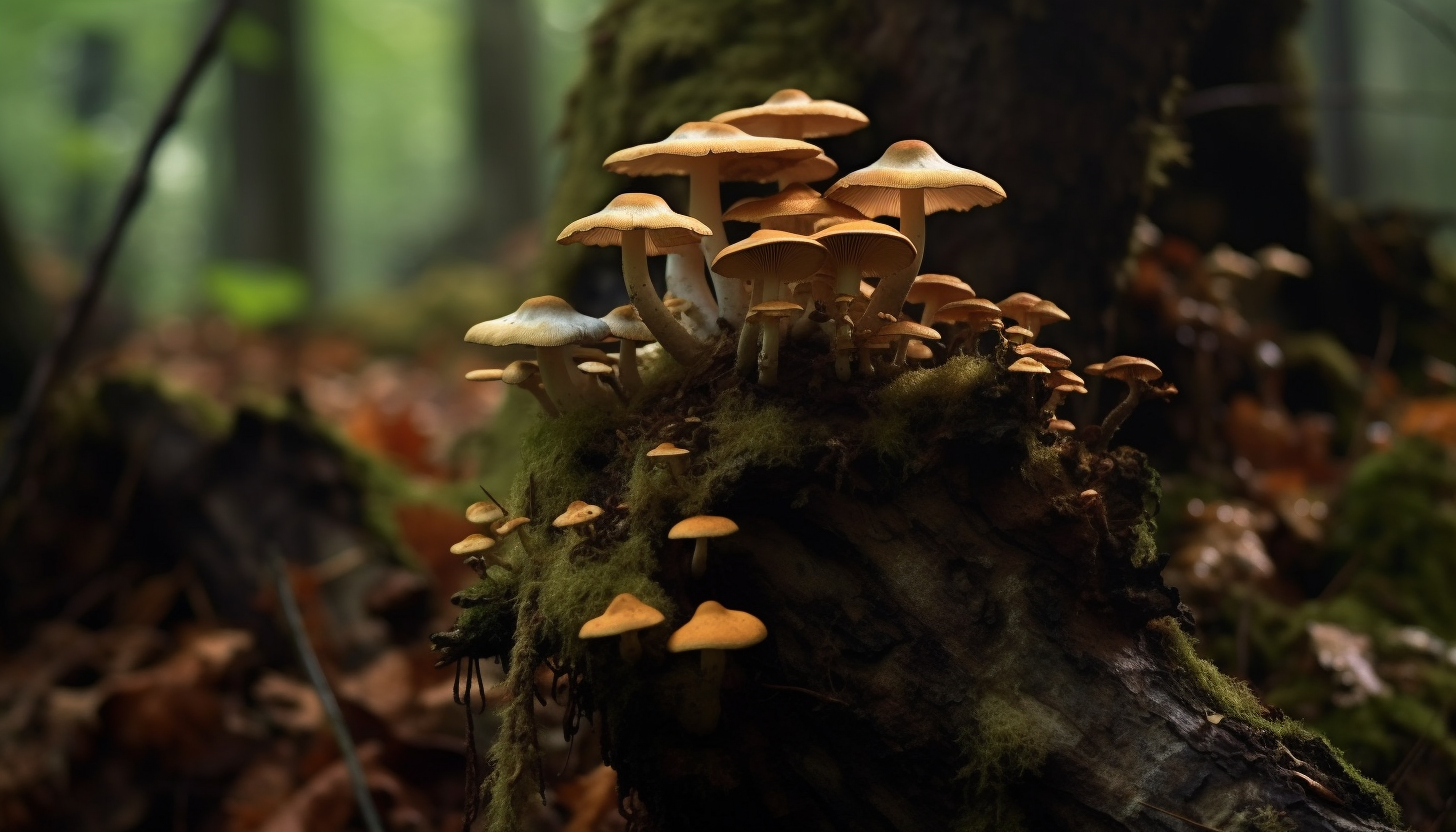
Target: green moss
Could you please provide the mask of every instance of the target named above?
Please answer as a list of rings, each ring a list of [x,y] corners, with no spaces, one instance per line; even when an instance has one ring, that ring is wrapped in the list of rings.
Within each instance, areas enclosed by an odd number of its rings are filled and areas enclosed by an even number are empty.
[[[1137,567],[1144,567],[1157,563],[1159,556],[1159,548],[1156,536],[1157,525],[1155,520],[1150,518],[1134,526],[1134,542],[1132,560],[1133,565]]]
[[[1261,832],[1297,832],[1298,826],[1283,813],[1270,806],[1265,806],[1243,817],[1239,817],[1235,821],[1243,821],[1239,825]]]
[[[925,447],[925,426],[953,423],[971,412],[976,394],[996,383],[998,372],[993,362],[981,356],[956,356],[937,368],[903,374],[878,391],[875,411],[864,425],[863,431],[869,446],[884,460],[907,460]]]
[[[1018,693],[982,692],[968,711],[966,726],[957,738],[965,761],[956,778],[967,785],[966,807],[953,828],[959,832],[979,832],[983,830],[1019,830],[1027,827],[1022,809],[1006,795],[1006,788],[1027,776],[1036,774],[1062,738],[1060,717],[1032,698]]]

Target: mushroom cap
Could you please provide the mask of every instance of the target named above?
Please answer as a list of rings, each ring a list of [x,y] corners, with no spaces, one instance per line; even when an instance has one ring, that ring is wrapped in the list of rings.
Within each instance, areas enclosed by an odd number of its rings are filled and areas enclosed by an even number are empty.
[[[829,217],[842,217],[846,219],[867,219],[856,210],[842,203],[824,198],[816,191],[806,185],[795,183],[770,196],[759,198],[745,198],[734,203],[723,215],[724,221],[735,221],[761,223],[765,220],[786,217],[822,218]]]
[[[782,182],[800,183],[819,182],[833,177],[838,171],[839,167],[836,162],[821,151],[817,156],[797,162],[775,174],[772,179]]]
[[[515,517],[504,521],[493,527],[493,530],[498,537],[504,537],[510,534],[520,527],[530,522],[530,518],[524,517]]]
[[[1251,279],[1257,275],[1260,265],[1255,259],[1234,250],[1226,244],[1219,244],[1203,258],[1202,267],[1209,275],[1246,279]]]
[[[931,360],[934,356],[934,352],[921,341],[912,339],[907,345],[906,352],[906,359],[913,361],[926,361]]]
[[[1052,368],[1052,375],[1054,378],[1048,381],[1057,381],[1080,385],[1085,384],[1084,379],[1066,368]]]
[[[1041,299],[1029,309],[1029,314],[1035,316],[1044,324],[1051,322],[1063,322],[1070,321],[1070,316],[1052,301]]]
[[[1002,312],[997,305],[986,299],[977,297],[963,300],[952,301],[942,306],[936,315],[936,320],[948,322],[1000,320]]]
[[[941,336],[937,330],[911,321],[895,321],[880,327],[876,334],[880,336],[898,337],[903,336],[910,336],[917,339],[930,340],[939,340]]]
[[[1069,357],[1057,350],[1047,347],[1037,346],[1033,344],[1023,344],[1014,347],[1014,351],[1019,355],[1033,358],[1050,369],[1060,369],[1070,367],[1072,362]]]
[[[876,162],[865,168],[844,175],[825,195],[848,204],[870,217],[900,215],[899,190],[924,189],[925,214],[948,210],[968,210],[973,207],[994,205],[1006,197],[1005,191],[998,183],[980,173],[953,165],[943,160],[929,144],[918,140],[907,140],[893,143]]]
[[[883,276],[895,273],[913,263],[916,252],[914,244],[897,230],[887,225],[869,220],[859,220],[835,224],[813,234],[812,238],[823,244],[838,263],[854,263],[863,276]]]
[[[906,299],[907,303],[920,304],[934,301],[942,304],[954,301],[976,298],[976,294],[970,286],[954,276],[941,274],[922,274],[915,277]]]
[[[451,546],[450,552],[455,555],[469,555],[489,550],[496,545],[496,541],[491,537],[481,534],[471,534]]]
[[[501,318],[476,324],[466,334],[465,341],[495,346],[519,345],[542,346],[561,346],[589,341],[599,341],[609,335],[608,325],[601,320],[579,313],[566,301],[553,295],[528,299],[514,312]]]
[[[1075,424],[1067,420],[1059,418],[1051,418],[1048,422],[1046,427],[1050,430],[1058,432],[1068,433],[1076,431]]]
[[[609,364],[603,362],[593,361],[584,361],[577,364],[577,368],[580,372],[591,375],[608,375],[614,372],[613,367]]]
[[[1312,268],[1310,260],[1279,245],[1269,245],[1255,252],[1255,259],[1264,270],[1286,276],[1297,278],[1308,278]]]
[[[804,311],[804,307],[791,301],[769,301],[751,306],[748,315],[748,321],[755,322],[765,319],[775,319],[793,317]]]
[[[539,375],[539,366],[535,361],[519,360],[511,363],[504,368],[502,379],[506,384],[519,385],[524,383],[534,376]]]
[[[616,356],[594,347],[583,347],[579,346],[571,351],[570,360],[575,363],[579,364],[584,362],[593,361],[610,364],[615,362]]]
[[[602,164],[608,171],[632,176],[667,175],[690,175],[696,166],[695,160],[709,156],[718,157],[719,180],[724,181],[756,181],[818,154],[819,148],[803,141],[753,136],[732,125],[712,122],[688,122],[678,127],[664,140],[620,150],[610,155]]]
[[[465,375],[465,379],[469,381],[498,381],[503,379],[504,373],[503,369],[495,368],[497,369],[481,369],[469,371]]]
[[[600,211],[571,223],[557,236],[557,242],[562,245],[576,243],[597,246],[621,246],[623,231],[645,230],[650,255],[666,253],[667,249],[693,244],[712,233],[706,225],[691,217],[673,212],[666,202],[660,196],[640,193],[625,193],[615,197]]]
[[[730,124],[751,134],[765,136],[781,135],[786,122],[794,120],[800,123],[803,138],[818,138],[844,135],[866,127],[870,120],[856,108],[831,100],[818,100],[797,89],[784,89],[774,93],[763,104],[724,112],[712,117],[713,122]]]
[[[1002,311],[1002,316],[1023,324],[1028,323],[1028,314],[1030,310],[1043,300],[1039,296],[1025,292],[1017,292],[997,303]]]
[[[767,637],[767,630],[762,621],[749,613],[727,609],[715,601],[705,601],[699,606],[691,619],[669,637],[667,645],[669,651],[674,653],[713,649],[720,650],[746,648],[762,641]]]
[[[713,260],[712,271],[722,277],[733,279],[771,278],[784,282],[801,279],[817,271],[828,255],[826,247],[813,238],[782,231],[760,229],[741,241],[725,247]]]
[[[656,338],[640,317],[635,307],[631,303],[616,308],[600,319],[607,324],[610,334],[616,338],[643,343],[654,342]]]
[[[468,522],[479,525],[492,523],[505,517],[505,513],[503,509],[492,501],[477,501],[466,508],[465,516]]]
[[[569,504],[565,511],[554,520],[552,525],[557,528],[566,528],[590,522],[601,516],[604,510],[600,507],[577,500]]]
[[[1158,379],[1162,376],[1162,371],[1152,362],[1144,358],[1123,355],[1116,357],[1104,363],[1101,374],[1106,377],[1125,382],[1130,382],[1137,380],[1148,382]]]
[[[1027,357],[1023,357],[1009,365],[1008,370],[1012,372],[1040,374],[1049,373],[1049,369],[1040,362],[1033,358]]]
[[[1008,340],[1018,344],[1023,344],[1029,342],[1034,336],[1031,330],[1019,325],[1005,328],[1004,333]]]
[[[1089,364],[1084,367],[1084,373],[1090,376],[1102,376],[1105,367],[1105,363],[1098,362],[1100,363]]]
[[[654,448],[646,452],[645,456],[649,458],[661,458],[682,456],[691,454],[689,450],[677,446],[673,443],[669,442],[663,442]]]
[[[578,634],[580,638],[585,639],[609,637],[648,628],[661,623],[666,619],[663,613],[640,600],[630,593],[623,593],[616,596],[610,603],[603,614],[584,623]]]
[[[733,534],[739,530],[737,524],[727,517],[700,515],[681,520],[670,529],[668,535],[668,539],[689,539],[722,537]]]

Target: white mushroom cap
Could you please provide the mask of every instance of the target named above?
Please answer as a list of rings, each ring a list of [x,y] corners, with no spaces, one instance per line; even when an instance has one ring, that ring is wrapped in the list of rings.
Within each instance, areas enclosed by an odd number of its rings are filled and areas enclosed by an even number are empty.
[[[529,299],[514,312],[501,318],[476,324],[466,334],[465,341],[495,346],[519,345],[542,346],[561,346],[589,341],[600,341],[610,334],[609,326],[601,320],[579,313],[564,300],[553,295]]]

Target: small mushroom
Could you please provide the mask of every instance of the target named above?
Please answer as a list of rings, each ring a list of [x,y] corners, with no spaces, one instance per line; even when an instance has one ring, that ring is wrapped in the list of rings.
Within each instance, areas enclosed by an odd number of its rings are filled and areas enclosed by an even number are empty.
[[[783,287],[786,283],[806,278],[816,273],[829,255],[827,248],[814,238],[782,231],[759,229],[745,239],[723,249],[712,262],[713,273],[721,278],[743,282],[752,281],[751,306],[780,300]],[[750,373],[755,365],[754,357],[759,354],[773,365],[774,382],[766,382],[760,366],[760,383],[769,386],[776,382],[777,357],[780,333],[777,326],[765,327],[748,320],[740,332],[736,368],[741,373]]]
[[[965,323],[968,327],[962,332],[957,334],[948,346],[951,351],[960,350],[966,341],[973,343],[973,351],[979,351],[978,339],[981,334],[1001,325],[1002,312],[997,305],[983,298],[971,298],[963,300],[949,302],[940,307],[934,321],[950,323]]]
[[[680,482],[687,476],[687,461],[690,454],[689,450],[677,446],[671,442],[664,442],[645,453],[646,457],[654,461],[660,461],[666,465],[674,479]]]
[[[499,505],[490,501],[479,501],[472,504],[466,509],[465,516],[468,522],[478,525],[486,525],[491,524],[505,517],[505,512]]]
[[[579,638],[586,639],[619,636],[619,653],[625,662],[634,663],[640,658],[642,650],[638,631],[658,625],[665,620],[664,614],[629,593],[623,593],[616,596],[610,603],[603,614],[584,623],[578,634]]]
[[[854,325],[855,316],[850,312],[865,277],[879,276],[883,278],[911,267],[917,255],[914,245],[907,237],[889,226],[868,220],[846,222],[824,228],[813,235],[829,251],[835,271],[836,335],[836,376],[843,381],[851,377]]]
[[[879,329],[877,336],[894,339],[895,349],[891,362],[892,367],[904,368],[908,344],[911,339],[928,340],[939,340],[940,336],[939,332],[930,327],[909,321],[898,321],[887,324]]]
[[[465,341],[496,346],[529,345],[536,347],[541,378],[548,396],[563,411],[575,409],[585,405],[573,377],[567,347],[587,341],[598,341],[608,336],[608,328],[602,321],[577,313],[565,300],[552,296],[528,299],[514,312],[504,317],[476,324],[466,334]]]
[[[765,387],[776,387],[778,382],[779,352],[782,331],[780,322],[796,317],[803,312],[803,306],[789,301],[765,301],[750,308],[747,322],[760,326],[762,342],[758,363],[759,369],[758,384]]]
[[[701,603],[692,618],[670,636],[667,645],[669,652],[676,653],[700,651],[700,678],[706,689],[701,697],[696,697],[685,716],[684,727],[695,733],[708,733],[716,726],[721,712],[719,692],[725,668],[725,650],[748,648],[767,638],[767,630],[762,621],[749,613],[727,609],[714,600]]]
[[[806,235],[813,233],[815,221],[830,217],[854,220],[868,219],[858,211],[842,203],[822,197],[817,191],[803,184],[790,184],[780,191],[767,197],[741,199],[722,214],[725,221],[758,223],[762,229],[777,230]]]
[[[615,371],[612,365],[598,361],[584,361],[577,364],[578,371],[584,375],[598,380],[606,384],[614,392],[617,401],[627,402],[627,396],[615,375]]]
[[[502,369],[480,370],[469,371],[466,375],[466,379],[472,381],[501,381],[508,385],[519,387],[532,395],[548,416],[559,416],[560,411],[547,394],[542,383],[538,365],[536,361],[519,360],[513,362]]]
[[[1024,356],[1019,358],[1007,368],[1009,372],[1028,375],[1028,381],[1026,389],[1028,413],[1033,416],[1036,412],[1036,390],[1034,379],[1037,375],[1047,374],[1051,371],[1036,359]]]
[[[1123,382],[1129,386],[1128,395],[1110,412],[1101,425],[1101,432],[1096,444],[1096,450],[1105,451],[1111,437],[1151,389],[1150,382],[1162,377],[1162,371],[1152,362],[1142,358],[1124,355],[1113,358],[1102,366],[1101,375]]]
[[[941,274],[923,274],[915,277],[906,300],[912,304],[924,304],[919,323],[927,327],[932,325],[940,308],[948,303],[976,298],[974,290],[966,283],[954,276]]]
[[[869,120],[862,112],[851,106],[830,100],[814,99],[799,89],[783,89],[774,93],[763,104],[724,112],[713,117],[711,121],[732,125],[752,135],[793,139],[804,139],[842,136],[868,126]]]
[[[1014,345],[1023,345],[1028,343],[1034,338],[1034,334],[1027,328],[1018,325],[1016,326],[1006,327],[1003,332],[1006,341]]]
[[[639,345],[656,341],[655,337],[639,316],[634,306],[627,304],[614,309],[600,320],[608,325],[611,335],[619,339],[621,344],[618,360],[618,371],[623,392],[629,397],[634,396],[641,388],[640,369],[636,352]]]
[[[1050,418],[1046,426],[1047,429],[1054,432],[1069,434],[1075,432],[1076,428],[1075,424],[1067,420],[1059,418]]]
[[[668,533],[669,540],[692,539],[696,541],[691,564],[691,573],[694,578],[700,578],[706,572],[709,539],[727,536],[737,532],[739,527],[729,518],[717,516],[700,515],[684,519],[673,526]]]
[[[578,500],[569,504],[564,512],[553,520],[553,527],[560,528],[570,528],[579,531],[579,527],[585,526],[588,536],[594,536],[594,521],[602,515],[603,511],[601,507]]]

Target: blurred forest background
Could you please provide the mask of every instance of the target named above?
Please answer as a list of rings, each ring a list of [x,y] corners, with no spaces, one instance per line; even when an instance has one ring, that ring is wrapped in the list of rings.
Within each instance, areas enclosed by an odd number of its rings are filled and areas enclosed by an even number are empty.
[[[23,488],[0,517],[0,828],[354,829],[346,779],[315,693],[303,682],[256,552],[278,542],[377,794],[394,828],[459,828],[463,738],[484,749],[494,725],[455,706],[451,671],[434,669],[425,634],[450,626],[449,596],[475,577],[447,547],[473,529],[458,513],[483,487],[505,494],[532,401],[461,377],[492,357],[459,340],[468,325],[505,313],[533,294],[561,293],[594,316],[626,301],[617,278],[549,256],[562,209],[585,215],[582,183],[557,196],[575,150],[595,167],[594,133],[652,141],[621,125],[568,124],[573,88],[592,96],[612,46],[639,47],[624,11],[648,0],[248,0],[227,31],[223,51],[155,161],[149,193],[125,241],[79,372],[68,374]],[[1185,392],[1171,410],[1144,407],[1118,438],[1149,452],[1165,476],[1159,545],[1174,554],[1168,575],[1197,611],[1207,654],[1280,707],[1328,732],[1363,769],[1391,786],[1418,828],[1456,830],[1456,467],[1456,0],[1255,0],[1223,4],[1190,59],[1174,133],[1180,148],[1119,281],[1123,348],[1155,358]],[[104,225],[133,154],[213,4],[199,0],[0,0],[0,411],[8,413]],[[583,735],[575,749],[546,738],[551,797],[538,828],[588,832],[619,824],[613,780]],[[1248,254],[1279,244],[1314,262],[1276,288],[1242,281],[1236,299],[1209,289],[1208,274],[1272,275],[1221,246]],[[294,512],[287,539],[267,537],[240,509]],[[847,142],[827,149],[848,172],[880,152]],[[645,83],[671,83],[679,66],[666,60]],[[561,709],[542,708],[542,726],[559,727]],[[1101,310],[1070,310],[1085,325]]]

